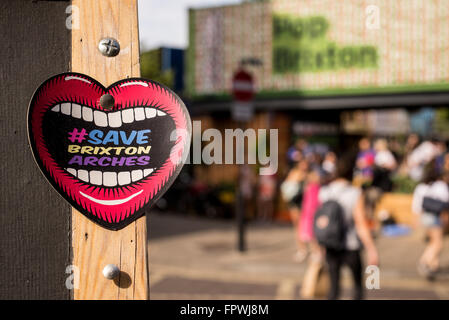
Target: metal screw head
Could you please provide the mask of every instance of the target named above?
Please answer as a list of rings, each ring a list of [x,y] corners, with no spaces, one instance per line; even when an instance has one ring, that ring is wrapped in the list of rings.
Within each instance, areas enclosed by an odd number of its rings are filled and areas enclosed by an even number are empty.
[[[114,279],[120,274],[120,270],[116,265],[112,264],[109,264],[105,266],[103,270],[103,274],[106,279],[110,279],[110,280]]]
[[[111,110],[114,106],[115,101],[112,95],[108,94],[103,94],[105,95],[102,95],[99,102],[101,107],[106,110]]]
[[[119,54],[120,50],[120,46],[117,40],[113,38],[105,38],[101,39],[98,45],[98,48],[102,55],[109,57],[113,57]]]

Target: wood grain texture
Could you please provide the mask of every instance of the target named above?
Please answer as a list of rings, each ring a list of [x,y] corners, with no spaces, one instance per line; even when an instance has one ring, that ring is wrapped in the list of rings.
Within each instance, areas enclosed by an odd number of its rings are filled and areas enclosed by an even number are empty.
[[[80,288],[74,291],[74,299],[148,299],[148,277],[146,225],[145,217],[141,218],[119,231],[109,231],[91,222],[73,208],[72,217],[72,230],[73,264],[80,268]],[[137,16],[137,0],[73,0],[72,4],[80,8],[80,30],[72,30],[72,71],[86,74],[98,80],[105,86],[123,78],[140,76],[138,27]],[[120,43],[121,49],[119,55],[115,57],[104,57],[97,49],[99,40],[105,37],[113,37]],[[108,280],[103,277],[102,270],[106,264],[116,264],[122,272],[117,280]]]
[[[70,31],[65,26],[66,16],[65,9],[71,2],[34,2],[28,0],[0,1],[0,43],[0,174],[2,182],[0,186],[0,299],[70,299],[70,291],[65,287],[66,276],[65,269],[70,263],[70,207],[48,183],[35,163],[28,144],[26,119],[28,104],[36,88],[49,77],[58,73],[69,71],[71,38]]]

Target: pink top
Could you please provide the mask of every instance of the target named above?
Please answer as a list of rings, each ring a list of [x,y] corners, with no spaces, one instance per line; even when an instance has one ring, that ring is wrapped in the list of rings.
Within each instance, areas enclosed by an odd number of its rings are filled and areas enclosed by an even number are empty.
[[[312,241],[314,238],[313,226],[314,218],[315,213],[318,208],[320,204],[318,196],[319,195],[320,185],[319,183],[308,183],[305,190],[302,202],[302,207],[299,225],[298,230],[300,240],[305,242]]]

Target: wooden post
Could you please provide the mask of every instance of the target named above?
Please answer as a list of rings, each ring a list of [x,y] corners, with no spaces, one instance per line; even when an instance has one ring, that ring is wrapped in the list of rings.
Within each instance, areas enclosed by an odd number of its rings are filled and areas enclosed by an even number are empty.
[[[80,273],[79,289],[74,290],[74,299],[148,299],[148,275],[146,221],[145,217],[141,218],[119,231],[106,230],[90,221],[74,209],[72,209],[72,231],[73,265],[79,267]],[[86,74],[98,80],[105,86],[123,78],[140,76],[138,27],[137,14],[137,0],[73,0],[71,4],[79,8],[80,28],[72,30],[72,71]],[[115,57],[105,57],[98,51],[98,42],[105,37],[113,37],[119,42],[121,49],[119,55]],[[109,280],[103,277],[102,270],[106,264],[116,264],[122,272],[117,280]]]
[[[70,30],[66,28],[66,8],[71,2],[29,1],[0,1],[0,24],[2,47],[0,51],[0,133],[1,137],[0,150],[1,175],[0,196],[0,300],[9,299],[70,299],[70,292],[65,285],[67,276],[66,267],[71,264],[69,232],[70,228],[70,206],[55,192],[36,166],[29,148],[27,136],[27,108],[30,98],[41,82],[58,73],[69,71],[71,53]]]

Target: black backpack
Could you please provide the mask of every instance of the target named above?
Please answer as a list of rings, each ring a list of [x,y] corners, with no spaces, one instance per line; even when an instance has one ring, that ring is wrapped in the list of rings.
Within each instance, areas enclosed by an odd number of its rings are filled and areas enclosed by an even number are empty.
[[[328,200],[322,204],[315,214],[314,221],[314,230],[315,236],[319,244],[326,248],[340,250],[345,249],[346,231],[346,225],[343,207],[335,200]]]

